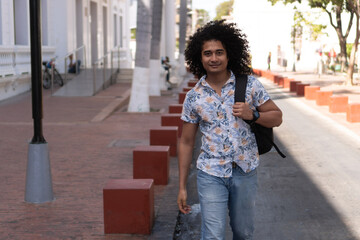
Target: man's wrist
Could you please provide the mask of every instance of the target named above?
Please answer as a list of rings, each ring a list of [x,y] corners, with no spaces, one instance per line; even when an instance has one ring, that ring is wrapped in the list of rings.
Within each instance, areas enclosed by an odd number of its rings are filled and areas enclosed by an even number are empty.
[[[253,115],[252,113],[253,119],[252,117],[251,123],[252,123],[256,122],[259,118],[260,117],[260,113],[256,110],[253,110]]]

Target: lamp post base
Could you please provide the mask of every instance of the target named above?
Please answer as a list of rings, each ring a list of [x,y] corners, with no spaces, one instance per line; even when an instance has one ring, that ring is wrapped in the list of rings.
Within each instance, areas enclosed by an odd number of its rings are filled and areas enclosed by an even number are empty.
[[[31,203],[42,203],[52,201],[54,200],[52,185],[52,181],[50,164],[48,147],[48,143],[34,144],[30,143],[28,150],[28,156],[27,169],[26,180],[25,201]]]

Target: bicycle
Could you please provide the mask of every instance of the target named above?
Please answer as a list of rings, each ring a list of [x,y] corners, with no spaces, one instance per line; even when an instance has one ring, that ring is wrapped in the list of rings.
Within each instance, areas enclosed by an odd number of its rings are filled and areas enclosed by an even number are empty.
[[[63,86],[64,84],[64,83],[63,79],[58,71],[55,67],[55,62],[52,60],[48,61],[43,61],[42,64],[44,66],[43,77],[43,85],[44,89],[48,89],[51,87],[52,71],[51,71],[53,68],[54,80],[54,85],[56,82],[59,86]]]

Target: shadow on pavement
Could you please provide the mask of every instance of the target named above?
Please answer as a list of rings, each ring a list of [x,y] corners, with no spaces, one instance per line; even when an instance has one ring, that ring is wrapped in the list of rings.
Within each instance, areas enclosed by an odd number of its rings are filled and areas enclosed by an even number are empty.
[[[345,240],[356,239],[344,223],[336,210],[299,165],[283,143],[276,139],[277,144],[287,157],[284,159],[277,154],[275,150],[261,156],[261,163],[258,169],[259,185],[259,189],[257,199],[256,220],[254,240],[287,240],[291,239],[298,240],[340,240]],[[196,187],[196,171],[195,160],[193,160],[192,168],[190,173],[188,185],[188,202],[195,210],[193,213],[186,215],[179,213],[177,224],[174,234],[174,239],[179,240],[200,239],[201,217],[200,209]],[[226,239],[232,239],[232,234],[229,225],[226,234]]]

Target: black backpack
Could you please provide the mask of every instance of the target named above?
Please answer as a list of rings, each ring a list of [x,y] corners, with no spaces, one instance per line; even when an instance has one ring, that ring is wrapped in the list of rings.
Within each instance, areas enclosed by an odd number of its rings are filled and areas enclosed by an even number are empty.
[[[274,147],[280,156],[284,158],[286,157],[280,150],[274,142],[273,134],[273,130],[274,129],[265,127],[256,123],[251,123],[251,121],[245,120],[246,123],[250,124],[251,129],[255,136],[258,148],[258,150],[260,155],[266,153],[270,151],[272,147]],[[247,80],[248,76],[246,75],[240,75],[242,76],[236,78],[235,89],[235,102],[245,102],[245,95],[247,83]]]

